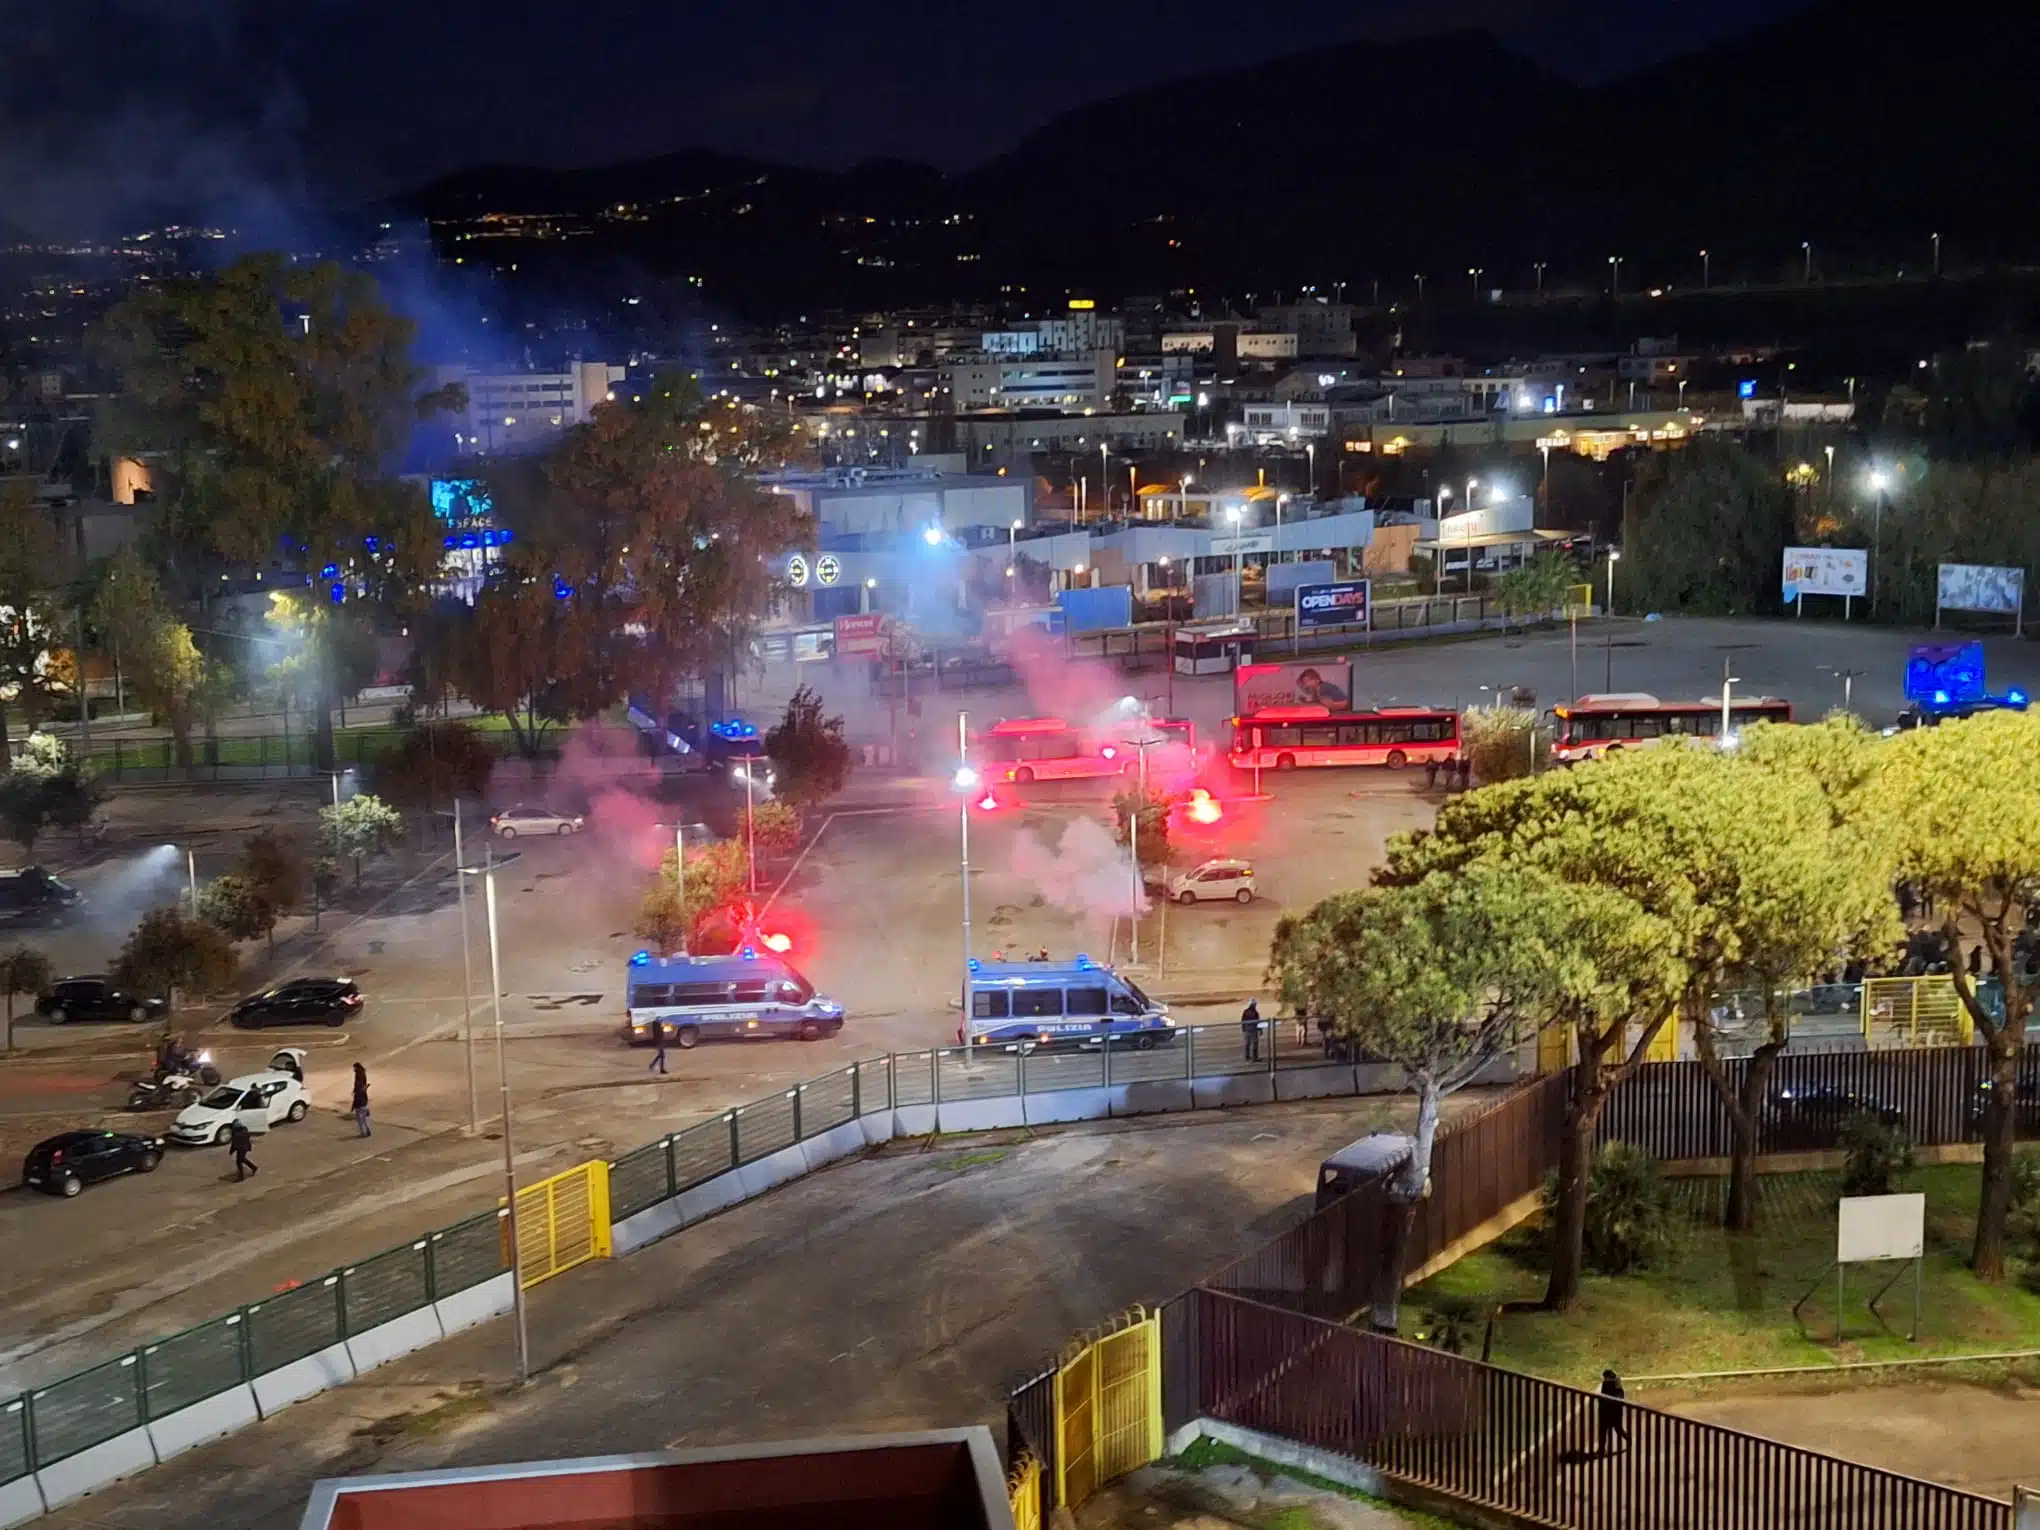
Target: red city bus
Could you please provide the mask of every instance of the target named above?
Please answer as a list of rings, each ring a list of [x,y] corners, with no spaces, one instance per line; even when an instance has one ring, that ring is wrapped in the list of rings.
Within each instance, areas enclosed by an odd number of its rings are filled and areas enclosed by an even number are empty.
[[[1457,712],[1418,707],[1387,707],[1362,711],[1334,710],[1321,704],[1266,708],[1250,716],[1232,719],[1231,764],[1240,769],[1375,765],[1397,770],[1413,763],[1457,760],[1460,748],[1460,718]]]
[[[1664,738],[1720,738],[1723,718],[1720,699],[1665,702],[1647,693],[1589,694],[1570,704],[1553,708],[1553,758],[1563,763],[1595,758],[1613,750],[1649,744]],[[1793,722],[1791,703],[1780,698],[1756,697],[1739,700],[1730,697],[1729,726],[1732,734],[1755,722]]]
[[[1174,718],[1145,720],[1135,717],[1102,733],[1079,728],[1057,717],[1002,720],[976,737],[972,751],[986,779],[1026,784],[1036,780],[1093,778],[1137,771],[1140,752],[1133,741],[1142,738],[1195,749],[1194,727],[1188,719]]]

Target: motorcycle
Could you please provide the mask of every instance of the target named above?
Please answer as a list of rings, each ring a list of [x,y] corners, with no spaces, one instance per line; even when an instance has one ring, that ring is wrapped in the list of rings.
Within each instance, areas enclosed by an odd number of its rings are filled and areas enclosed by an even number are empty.
[[[220,1083],[220,1073],[211,1063],[210,1052],[200,1052],[195,1057],[181,1060],[174,1066],[159,1066],[149,1077],[136,1081],[131,1088],[125,1107],[130,1110],[180,1109],[197,1101],[204,1091]]]

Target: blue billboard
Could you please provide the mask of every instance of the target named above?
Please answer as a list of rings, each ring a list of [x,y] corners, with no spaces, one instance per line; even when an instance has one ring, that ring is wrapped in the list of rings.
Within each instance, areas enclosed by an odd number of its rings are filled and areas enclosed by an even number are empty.
[[[1304,632],[1340,626],[1363,625],[1370,623],[1371,580],[1356,580],[1302,585],[1295,591],[1295,619],[1297,631]]]

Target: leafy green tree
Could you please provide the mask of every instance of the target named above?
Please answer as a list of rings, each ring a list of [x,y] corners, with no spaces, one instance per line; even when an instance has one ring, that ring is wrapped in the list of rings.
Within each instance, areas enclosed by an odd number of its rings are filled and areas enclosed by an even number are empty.
[[[748,843],[758,856],[768,859],[790,857],[800,845],[801,821],[798,813],[789,805],[777,801],[757,802],[750,811],[747,827]]]
[[[13,1031],[16,997],[23,994],[38,995],[49,987],[53,977],[52,963],[42,952],[26,947],[17,947],[0,958],[0,991],[4,991],[5,1039],[3,1050],[11,1053],[13,1049]]]
[[[1549,618],[1566,604],[1574,587],[1582,582],[1581,570],[1572,559],[1557,551],[1545,551],[1504,574],[1497,585],[1497,600],[1505,615],[1523,620]]]
[[[239,966],[229,936],[204,918],[193,918],[174,905],[148,911],[131,934],[113,968],[114,983],[143,995],[168,995],[175,991],[202,997],[222,992],[232,987]]]
[[[171,730],[177,763],[187,768],[194,764],[192,732],[203,690],[209,685],[209,663],[199,651],[189,628],[180,620],[152,571],[131,548],[122,548],[103,569],[92,604],[91,621],[103,640],[119,654],[134,696]]]
[[[401,813],[372,794],[358,793],[336,805],[320,808],[319,846],[325,857],[351,861],[355,884],[359,884],[363,863],[389,853],[404,837],[404,821]]]
[[[256,883],[240,873],[230,872],[215,878],[201,891],[198,908],[200,917],[237,942],[271,938],[280,912]]]
[[[332,709],[344,703],[376,676],[377,648],[373,632],[356,611],[334,603],[320,587],[272,592],[267,622],[277,637],[280,656],[274,664],[290,689],[309,710],[315,733],[314,760],[321,769],[331,768],[333,762]]]
[[[47,780],[71,768],[69,751],[59,737],[38,729],[29,735],[14,753],[9,767],[14,774]]]
[[[341,884],[341,874],[339,864],[332,856],[320,855],[310,862],[308,873],[314,896],[314,929],[319,928],[319,918],[323,908],[334,902]]]
[[[1733,615],[1777,609],[1783,550],[1794,530],[1791,493],[1771,462],[1728,442],[1696,440],[1680,451],[1646,458],[1623,530],[1623,556],[1614,592],[1618,605],[1631,610]]]
[[[251,834],[245,842],[234,868],[235,873],[244,879],[281,914],[294,910],[303,900],[307,877],[305,861],[297,846],[266,827]]]
[[[38,502],[32,482],[13,480],[0,485],[0,768],[11,763],[10,716],[16,713],[32,723],[41,720],[73,695],[68,671],[53,649],[67,623],[54,591],[61,565],[59,544],[48,510]]]
[[[2003,1280],[2012,1188],[2017,1073],[2035,998],[2034,978],[2017,958],[2026,912],[2040,896],[2040,714],[1998,711],[1933,728],[1913,730],[1883,744],[1868,809],[1891,827],[1897,875],[1932,898],[1940,912],[1955,988],[1984,1044],[1992,1081],[1984,1112],[1982,1181],[1971,1263],[1979,1279]],[[1987,1004],[1961,957],[1968,931],[1975,931],[2001,984],[2002,1009]]]
[[[1541,772],[1551,767],[1551,735],[1531,708],[1499,705],[1491,707],[1469,707],[1462,715],[1463,746],[1472,763],[1476,780],[1483,784],[1491,784]]]
[[[1301,916],[1284,916],[1271,945],[1269,976],[1293,1014],[1325,1022],[1368,1054],[1401,1065],[1418,1097],[1417,1121],[1409,1155],[1393,1189],[1404,1210],[1397,1237],[1406,1239],[1426,1187],[1443,1101],[1510,1049],[1560,1001],[1568,983],[1597,981],[1590,966],[1568,965],[1549,936],[1566,925],[1571,891],[1550,877],[1477,861],[1452,874],[1434,874],[1406,887],[1381,887],[1336,894]],[[1375,1324],[1384,1331],[1396,1330],[1402,1258],[1382,1261],[1390,1280],[1375,1296]]]
[[[1587,1204],[1585,1255],[1588,1266],[1605,1275],[1620,1276],[1661,1263],[1671,1250],[1674,1237],[1674,1206],[1660,1166],[1644,1149],[1618,1141],[1605,1144],[1594,1153]],[[1555,1181],[1546,1184],[1544,1195],[1548,1211],[1557,1195]]]
[[[766,732],[765,747],[774,765],[776,797],[800,811],[810,811],[844,790],[852,765],[851,749],[844,737],[843,717],[824,717],[821,699],[809,686],[801,685],[789,701],[782,720]]]
[[[687,849],[684,864],[684,889],[676,870],[676,856],[671,850],[664,856],[659,877],[645,893],[632,932],[661,955],[675,953],[685,944],[693,950],[700,930],[714,914],[744,899],[748,886],[748,861],[744,844],[734,838]]]
[[[599,606],[592,600],[562,594],[549,572],[526,564],[522,553],[494,569],[470,610],[448,615],[421,634],[429,649],[424,662],[477,707],[505,717],[520,755],[530,760],[540,756],[547,733],[557,726],[595,716],[622,695],[622,684],[610,666],[612,637],[601,630]]]
[[[1171,820],[1173,801],[1169,793],[1152,781],[1144,785],[1136,778],[1121,787],[1113,796],[1114,838],[1119,845],[1126,846],[1132,841],[1137,814],[1139,863],[1144,873],[1151,868],[1159,868],[1165,873],[1172,860]]]

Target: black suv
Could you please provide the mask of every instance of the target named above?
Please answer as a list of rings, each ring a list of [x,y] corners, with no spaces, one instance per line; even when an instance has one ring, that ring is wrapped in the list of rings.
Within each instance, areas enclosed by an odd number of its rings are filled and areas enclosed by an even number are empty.
[[[234,1025],[245,1028],[321,1023],[336,1027],[360,1011],[363,1000],[356,983],[349,979],[326,977],[294,979],[245,998],[235,1005],[229,1017]]]
[[[35,1012],[55,1025],[73,1021],[108,1021],[123,1020],[138,1023],[160,1018],[168,1012],[167,1000],[140,996],[116,986],[105,975],[84,975],[61,978],[49,991],[38,998]]]
[[[151,1173],[161,1160],[165,1146],[160,1138],[110,1131],[76,1130],[47,1139],[31,1150],[24,1161],[23,1184],[28,1188],[68,1198],[78,1195],[85,1185],[129,1172]]]

